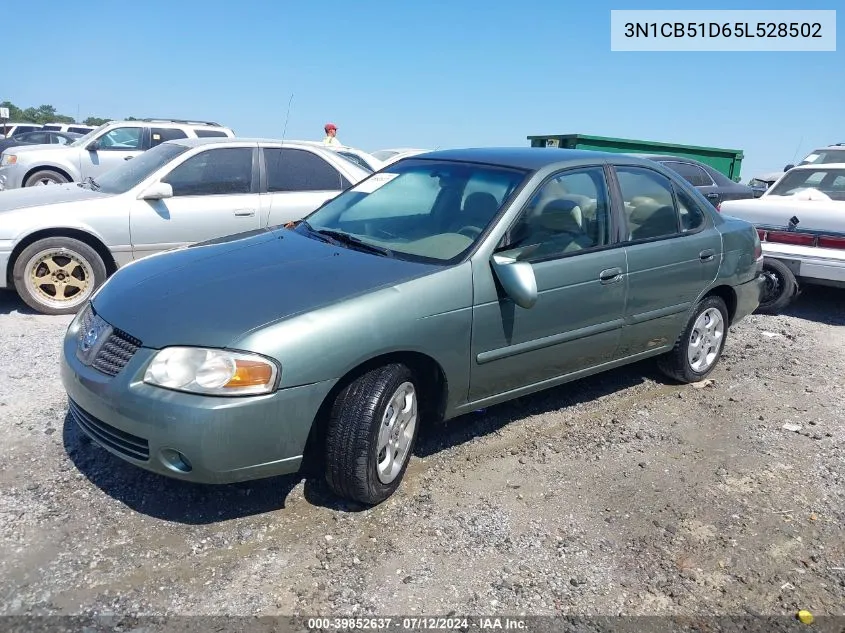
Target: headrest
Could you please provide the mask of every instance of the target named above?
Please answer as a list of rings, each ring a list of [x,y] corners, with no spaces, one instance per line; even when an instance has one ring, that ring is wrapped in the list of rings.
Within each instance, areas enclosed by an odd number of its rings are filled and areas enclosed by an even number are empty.
[[[580,207],[572,200],[559,198],[551,200],[542,207],[537,217],[537,221],[540,226],[548,230],[555,231],[573,231],[580,232],[582,229],[582,212]]]

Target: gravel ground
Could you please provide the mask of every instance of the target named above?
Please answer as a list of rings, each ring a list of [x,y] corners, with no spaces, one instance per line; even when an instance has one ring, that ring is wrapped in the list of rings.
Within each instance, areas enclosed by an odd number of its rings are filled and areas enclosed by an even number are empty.
[[[140,471],[85,441],[66,417],[66,402],[57,371],[59,342],[70,318],[32,314],[12,293],[0,292],[0,424],[4,440],[0,474],[0,614],[152,613],[157,614],[502,614],[791,614],[805,608],[817,615],[845,615],[845,388],[845,293],[822,288],[808,290],[784,316],[751,316],[732,330],[722,362],[706,385],[678,386],[665,380],[647,361],[423,430],[403,486],[393,498],[372,510],[336,502],[318,478],[286,477],[226,487],[188,485]]]

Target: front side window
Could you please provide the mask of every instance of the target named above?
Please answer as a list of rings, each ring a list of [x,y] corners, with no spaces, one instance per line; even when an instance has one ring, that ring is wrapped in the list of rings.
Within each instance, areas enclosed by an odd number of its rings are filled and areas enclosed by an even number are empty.
[[[811,169],[794,169],[784,175],[777,184],[766,192],[766,196],[789,196],[800,192],[806,189],[812,189],[822,193],[835,200],[845,200],[845,169]]]
[[[628,239],[633,241],[653,239],[673,235],[679,233],[678,216],[675,206],[671,181],[661,174],[649,169],[617,165],[616,169],[629,230]]]
[[[129,161],[123,162],[95,179],[94,188],[105,193],[121,194],[134,187],[189,149],[186,145],[174,144],[164,144],[143,153]],[[86,183],[78,183],[82,186]]]
[[[121,151],[138,150],[142,148],[143,128],[137,127],[124,127],[112,129],[98,139],[99,149],[109,151]]]
[[[490,224],[510,195],[526,178],[527,173],[520,170],[461,162],[408,159],[372,176],[343,192],[306,218],[295,230],[316,239],[321,239],[320,231],[326,231],[330,241],[339,234],[387,251],[388,255],[405,259],[438,263],[458,261],[477,241]]]
[[[693,186],[712,186],[715,184],[703,168],[690,163],[670,161],[661,163],[666,167],[673,170]]]
[[[267,192],[336,191],[342,189],[344,184],[340,173],[326,161],[309,150],[282,148],[263,148],[267,179]]]
[[[188,196],[245,194],[251,192],[252,176],[253,152],[251,148],[217,148],[204,151],[191,157],[175,168],[161,181],[172,185],[174,196]]]
[[[610,209],[608,189],[603,169],[599,166],[568,171],[551,179],[534,195],[505,239],[505,250],[519,260],[533,261],[557,257],[610,244]]]

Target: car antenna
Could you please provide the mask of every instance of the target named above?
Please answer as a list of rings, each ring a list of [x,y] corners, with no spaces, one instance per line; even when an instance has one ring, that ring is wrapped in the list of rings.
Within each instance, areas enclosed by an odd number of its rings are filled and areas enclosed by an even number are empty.
[[[792,162],[792,164],[796,164],[795,163],[799,154],[799,151],[801,146],[803,142],[803,136],[802,136],[799,141],[798,147],[796,149]]]
[[[284,142],[286,133],[286,130],[288,122],[290,111],[292,101],[294,94],[293,96],[293,92],[290,97],[286,115],[285,122],[283,130],[282,138],[282,142]]]

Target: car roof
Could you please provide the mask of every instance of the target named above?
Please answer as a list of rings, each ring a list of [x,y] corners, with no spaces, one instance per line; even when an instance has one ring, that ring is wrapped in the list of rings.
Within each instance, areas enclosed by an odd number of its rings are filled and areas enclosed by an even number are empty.
[[[259,137],[227,137],[220,136],[216,137],[209,137],[172,139],[165,142],[173,144],[179,144],[191,147],[219,144],[251,143],[281,145],[285,145],[303,147],[309,147],[326,151],[333,151],[319,143],[314,143],[309,141],[293,140],[287,140]]]
[[[531,170],[537,170],[556,164],[602,161],[611,160],[618,163],[635,164],[645,164],[643,160],[627,154],[589,150],[537,147],[488,147],[484,148],[449,149],[429,151],[413,156],[413,159],[432,160],[446,160],[475,162]]]
[[[811,163],[803,165],[796,166],[788,171],[797,170],[807,170],[811,169],[820,170],[824,170],[829,168],[840,169],[845,168],[845,161],[840,163]]]

